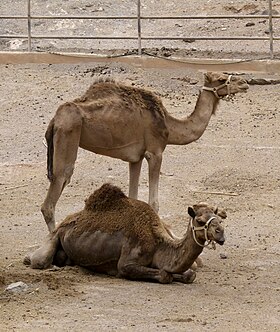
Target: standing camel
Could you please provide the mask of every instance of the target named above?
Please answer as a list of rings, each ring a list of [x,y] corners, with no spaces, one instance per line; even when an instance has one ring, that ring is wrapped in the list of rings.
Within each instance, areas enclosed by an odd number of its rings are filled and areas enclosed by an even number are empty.
[[[72,176],[77,155],[78,147],[103,155],[124,160],[129,163],[129,197],[137,199],[139,178],[143,159],[147,159],[149,174],[149,203],[157,213],[159,208],[158,199],[158,185],[163,152],[167,144],[183,145],[188,144],[198,139],[204,132],[221,98],[235,93],[247,91],[248,85],[245,80],[237,76],[209,72],[205,74],[204,86],[200,92],[193,112],[184,119],[177,119],[169,114],[158,97],[152,92],[139,88],[123,85],[109,80],[92,84],[83,96],[72,101],[62,104],[58,109],[54,117],[50,122],[45,135],[48,147],[48,158],[47,165],[50,184],[47,195],[42,205],[41,210],[50,232],[55,229],[55,206],[65,186],[69,183]]]

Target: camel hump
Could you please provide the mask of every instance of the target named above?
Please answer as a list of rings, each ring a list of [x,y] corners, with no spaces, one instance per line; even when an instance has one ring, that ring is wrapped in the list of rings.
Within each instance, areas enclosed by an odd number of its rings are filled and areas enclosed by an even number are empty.
[[[120,199],[127,198],[127,197],[120,188],[109,183],[105,183],[98,189],[93,192],[85,202],[85,210],[94,210],[92,211],[101,210],[107,210],[115,206],[119,203]]]

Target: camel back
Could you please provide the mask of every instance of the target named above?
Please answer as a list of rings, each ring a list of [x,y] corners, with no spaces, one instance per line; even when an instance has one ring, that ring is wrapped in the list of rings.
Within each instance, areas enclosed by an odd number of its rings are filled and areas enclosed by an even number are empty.
[[[128,198],[118,187],[108,184],[104,184],[87,199],[83,210],[67,217],[58,227],[58,232],[63,232],[70,228],[72,235],[77,237],[86,232],[92,232],[99,231],[111,234],[115,232],[122,231],[129,239],[134,239],[147,249],[151,248],[157,243],[164,241],[169,241],[170,237],[160,219],[153,209],[147,203],[133,199]]]
[[[122,84],[109,79],[106,80],[94,82],[88,89],[85,94],[81,97],[74,100],[75,103],[80,103],[100,100],[102,99],[121,98],[127,105],[136,104],[144,110],[149,110],[156,119],[157,117],[164,118],[167,112],[160,99],[152,92],[145,89],[135,87]]]

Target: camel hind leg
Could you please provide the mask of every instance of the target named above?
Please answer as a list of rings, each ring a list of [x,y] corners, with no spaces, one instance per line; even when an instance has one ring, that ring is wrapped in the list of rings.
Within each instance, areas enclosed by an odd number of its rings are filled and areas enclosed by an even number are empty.
[[[129,197],[132,198],[137,199],[138,197],[138,188],[140,175],[143,158],[138,161],[139,162],[129,163]]]
[[[25,265],[29,265],[34,269],[46,269],[52,264],[54,256],[55,255],[60,242],[59,238],[57,234],[56,235],[50,234],[44,244],[39,248],[32,253],[28,255],[25,257],[23,262]]]
[[[158,153],[154,153],[146,152],[145,157],[148,163],[149,173],[149,205],[153,207],[153,208],[158,214],[159,208],[158,196],[159,180],[160,172],[162,160],[162,152]]]
[[[48,170],[51,170],[52,174],[49,174],[50,184],[47,195],[41,207],[41,210],[49,230],[51,233],[55,228],[55,209],[57,202],[60,197],[65,186],[69,183],[74,170],[74,166],[77,156],[80,139],[82,120],[78,107],[70,103],[60,106],[52,122],[53,128],[52,133],[52,137],[49,138],[48,145],[53,143],[53,155],[50,161],[53,165],[48,165]]]

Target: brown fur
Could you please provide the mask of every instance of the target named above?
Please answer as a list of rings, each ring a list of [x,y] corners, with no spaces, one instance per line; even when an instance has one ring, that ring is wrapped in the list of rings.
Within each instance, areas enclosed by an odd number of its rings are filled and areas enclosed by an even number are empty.
[[[130,279],[154,280],[163,283],[169,283],[173,280],[185,283],[192,283],[195,278],[195,272],[189,269],[202,251],[206,240],[214,241],[220,244],[224,244],[224,232],[219,216],[214,213],[212,208],[204,204],[199,204],[188,208],[188,212],[192,219],[192,224],[195,228],[195,236],[189,224],[187,230],[182,238],[171,237],[171,232],[149,205],[143,202],[129,198],[118,188],[109,184],[104,184],[87,199],[83,210],[68,217],[48,236],[43,246],[25,258],[24,262],[33,268],[42,269],[46,268],[53,264],[60,266],[74,264],[89,268],[97,272],[104,273]]]
[[[151,207],[147,203],[129,198],[117,187],[107,183],[103,185],[98,189],[86,200],[84,210],[69,216],[58,226],[64,232],[66,227],[71,228],[78,222],[79,228],[75,231],[76,237],[85,232],[93,233],[98,230],[102,232],[111,234],[118,231],[123,231],[125,236],[137,239],[146,251],[157,243],[164,241],[168,242],[170,239],[170,235],[159,217]],[[104,223],[103,211],[106,216],[106,223]]]
[[[140,173],[143,159],[147,159],[149,175],[149,203],[157,213],[159,208],[158,193],[160,170],[162,162],[162,156],[167,144],[174,144],[179,145],[188,144],[198,139],[204,132],[211,118],[217,107],[220,97],[244,91],[248,88],[246,81],[239,77],[233,76],[228,85],[218,90],[218,95],[210,91],[203,90],[199,95],[194,111],[184,119],[177,119],[168,113],[161,101],[155,94],[147,90],[131,86],[127,86],[110,80],[96,82],[91,85],[83,96],[60,106],[48,127],[46,134],[48,146],[48,177],[50,181],[49,190],[41,209],[50,232],[55,228],[55,207],[64,187],[69,183],[73,173],[79,147],[94,153],[120,159],[129,163],[129,197],[137,199]],[[219,87],[227,81],[229,75],[218,73],[206,73],[205,78],[205,86],[211,89]]]

